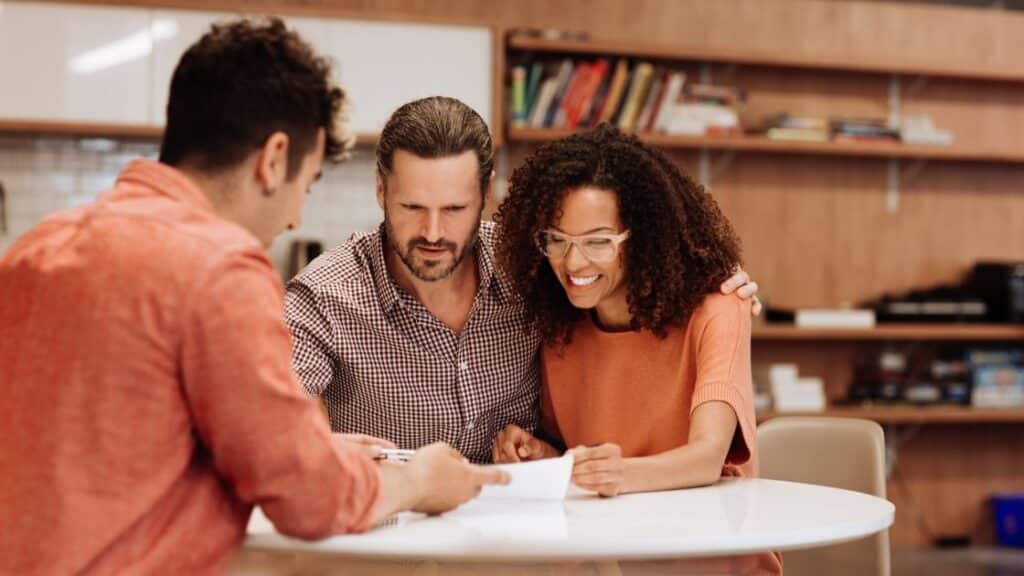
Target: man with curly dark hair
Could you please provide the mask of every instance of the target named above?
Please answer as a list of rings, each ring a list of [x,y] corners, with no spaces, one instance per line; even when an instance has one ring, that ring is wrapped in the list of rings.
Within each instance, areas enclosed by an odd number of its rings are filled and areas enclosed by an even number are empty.
[[[283,288],[263,249],[281,232],[298,223],[304,199],[325,158],[338,157],[345,147],[338,120],[345,93],[330,80],[328,63],[277,18],[264,23],[245,21],[216,25],[185,52],[173,74],[160,162],[137,160],[125,167],[113,189],[91,204],[52,215],[20,238],[0,261],[0,514],[0,574],[220,574],[243,539],[250,512],[258,503],[280,532],[303,539],[363,530],[398,510],[446,511],[475,496],[483,484],[502,481],[502,473],[469,465],[448,445],[424,447],[407,466],[378,465],[370,457],[375,438],[333,437],[316,404],[302,392],[290,367],[290,341],[281,316]]]
[[[528,328],[507,276],[494,262],[495,224],[479,220],[493,181],[494,151],[490,133],[481,115],[457,99],[435,96],[402,105],[386,123],[377,145],[377,199],[385,218],[376,231],[360,234],[318,258],[287,284],[286,313],[294,344],[294,366],[307,391],[324,399],[334,431],[368,434],[388,439],[406,449],[437,441],[449,442],[473,462],[491,461],[493,436],[508,423],[532,431],[537,423],[539,336]],[[741,271],[725,287],[751,299],[757,287]]]
[[[750,360],[750,302],[720,294],[718,287],[740,263],[739,239],[711,196],[686,176],[658,150],[605,124],[593,130],[542,146],[512,175],[509,199],[499,208],[497,257],[525,308],[525,320],[541,334],[542,433],[551,443],[511,424],[496,437],[493,447],[495,462],[510,462],[558,456],[563,452],[552,444],[574,447],[573,483],[603,496],[708,485],[724,476],[756,476],[756,433]],[[732,574],[780,574],[782,568],[775,554],[725,560]]]

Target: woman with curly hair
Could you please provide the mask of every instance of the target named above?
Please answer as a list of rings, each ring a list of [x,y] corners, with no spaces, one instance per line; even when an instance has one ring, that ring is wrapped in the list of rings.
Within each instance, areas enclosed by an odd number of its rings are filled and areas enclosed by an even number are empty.
[[[496,253],[525,306],[528,321],[542,336],[542,440],[513,425],[501,430],[493,445],[496,463],[560,456],[557,445],[574,446],[573,483],[603,496],[708,485],[724,476],[756,476],[757,467],[750,359],[751,302],[718,293],[718,287],[740,263],[739,238],[712,198],[659,151],[605,124],[590,132],[568,137],[540,147],[511,177],[510,194],[496,215],[501,233]],[[754,573],[778,573],[782,570],[775,555],[758,556]]]

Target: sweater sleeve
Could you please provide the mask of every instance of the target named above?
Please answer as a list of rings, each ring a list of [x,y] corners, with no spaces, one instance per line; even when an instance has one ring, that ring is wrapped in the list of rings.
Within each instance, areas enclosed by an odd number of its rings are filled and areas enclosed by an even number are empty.
[[[750,303],[731,295],[710,295],[692,320],[699,323],[697,329],[692,332],[698,340],[696,344],[697,358],[697,373],[691,413],[701,404],[712,401],[721,401],[731,406],[736,414],[738,429],[726,459],[726,465],[739,465],[747,462],[756,446],[756,419],[754,414],[751,363],[751,324]]]

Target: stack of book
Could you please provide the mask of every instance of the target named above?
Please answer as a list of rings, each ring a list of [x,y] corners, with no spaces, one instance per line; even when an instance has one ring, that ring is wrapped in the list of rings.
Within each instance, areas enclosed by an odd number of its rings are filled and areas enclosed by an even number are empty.
[[[910,144],[937,145],[948,146],[953,144],[954,138],[952,131],[937,128],[929,115],[911,115],[902,117],[900,125],[900,137],[903,142]]]
[[[774,410],[781,412],[819,412],[824,410],[827,406],[823,379],[815,377],[800,377],[797,365],[785,363],[772,363],[767,368],[767,379],[771,393]],[[757,379],[762,379],[763,367],[759,367]]]
[[[512,125],[522,127],[564,129],[576,129],[593,127],[602,122],[609,122],[626,131],[674,134],[702,134],[740,130],[736,108],[745,96],[739,90],[714,86],[686,85],[686,72],[645,61],[632,62],[625,58],[617,59],[574,60],[568,58],[555,61],[536,61],[511,68],[510,108]]]
[[[907,116],[898,127],[891,125],[886,120],[840,117],[829,118],[810,116],[795,116],[785,112],[768,118],[762,126],[759,132],[769,139],[820,142],[868,142],[951,145],[954,137],[951,132],[937,129],[927,116]]]
[[[836,118],[831,120],[831,129],[834,141],[871,142],[897,142],[901,139],[899,131],[889,126],[887,122],[882,120],[864,119]]]
[[[682,101],[676,104],[664,132],[672,134],[707,135],[734,135],[742,133],[739,118],[739,112],[746,99],[745,93],[733,87],[697,84],[688,86],[683,95]]]
[[[782,113],[767,119],[764,123],[761,131],[765,137],[776,140],[788,140],[818,142],[825,142],[831,139],[830,125],[827,119],[820,117],[805,117],[793,116],[786,113]]]

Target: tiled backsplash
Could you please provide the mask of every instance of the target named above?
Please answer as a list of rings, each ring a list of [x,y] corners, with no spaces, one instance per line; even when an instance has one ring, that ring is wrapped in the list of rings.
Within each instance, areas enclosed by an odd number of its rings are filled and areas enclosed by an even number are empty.
[[[0,136],[0,180],[5,190],[6,211],[0,209],[0,215],[6,214],[6,230],[0,221],[0,255],[4,252],[18,237],[51,212],[90,201],[112,186],[119,172],[130,160],[140,157],[155,158],[158,152],[157,143],[123,142],[99,139],[39,138]],[[323,179],[315,185],[306,205],[301,228],[279,237],[271,249],[271,259],[282,274],[287,270],[291,242],[298,237],[320,240],[326,249],[344,241],[353,232],[374,229],[383,217],[374,197],[374,165],[372,149],[360,147],[353,151],[352,158],[340,166],[325,166]]]

